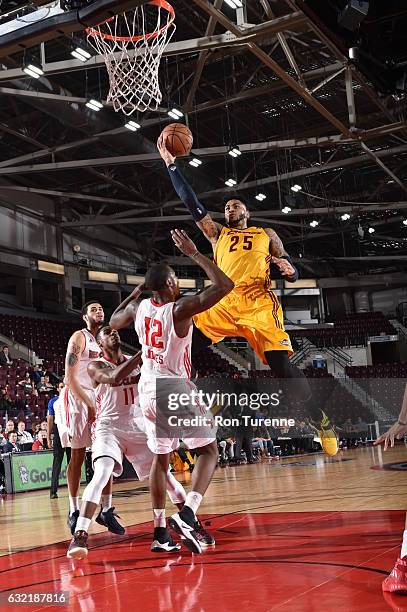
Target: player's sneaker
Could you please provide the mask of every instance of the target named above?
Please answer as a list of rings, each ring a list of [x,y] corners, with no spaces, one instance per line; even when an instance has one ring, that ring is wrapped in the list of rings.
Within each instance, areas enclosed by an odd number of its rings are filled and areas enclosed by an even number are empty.
[[[82,530],[78,530],[74,535],[68,549],[67,553],[67,557],[73,559],[83,559],[87,557],[88,553],[88,548],[87,544],[88,534]]]
[[[153,541],[151,547],[151,552],[176,552],[180,550],[181,546],[173,541],[173,540],[166,527],[156,527],[154,530]]]
[[[194,530],[196,534],[196,538],[199,542],[202,548],[205,548],[215,546],[215,540],[213,536],[208,532],[204,528],[200,520],[198,518],[194,523]]]
[[[383,581],[382,586],[382,590],[385,592],[389,592],[394,593],[403,594],[407,595],[407,556],[398,559],[392,571],[388,577]]]
[[[190,551],[198,554],[202,552],[202,548],[194,528],[196,518],[190,508],[185,505],[180,512],[173,515],[169,518],[169,526],[177,533],[183,537],[183,543]]]
[[[95,520],[99,524],[106,527],[112,533],[119,535],[125,535],[125,528],[119,524],[115,517],[121,518],[115,511],[115,507],[111,507],[106,512],[101,509]]]
[[[322,419],[317,426],[321,443],[322,448],[328,456],[333,456],[337,454],[338,450],[338,441],[337,436],[333,428],[331,427],[328,416],[322,411]]]
[[[67,524],[67,525],[71,532],[72,536],[75,534],[77,521],[79,517],[79,509],[72,513],[68,513]]]

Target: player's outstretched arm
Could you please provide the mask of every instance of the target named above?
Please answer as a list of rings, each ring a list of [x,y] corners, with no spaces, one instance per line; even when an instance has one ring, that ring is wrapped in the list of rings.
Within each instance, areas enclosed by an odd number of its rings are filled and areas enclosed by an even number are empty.
[[[378,445],[384,442],[384,450],[386,451],[389,445],[394,448],[394,443],[395,439],[401,439],[407,431],[407,386],[406,384],[402,406],[398,419],[390,429],[379,437],[377,439],[374,443],[374,445]]]
[[[144,283],[135,288],[131,294],[119,305],[113,313],[110,319],[109,324],[112,328],[118,330],[129,326],[135,319],[138,307],[137,300],[145,289]]]
[[[87,370],[90,377],[95,387],[98,384],[120,384],[125,378],[131,374],[131,372],[139,366],[141,362],[141,350],[134,355],[113,369],[104,365],[101,361],[93,361],[89,363]]]
[[[270,228],[265,228],[265,231],[270,239],[269,251],[272,256],[272,261],[278,268],[281,274],[281,277],[290,282],[294,282],[298,279],[299,275],[298,271],[294,265],[293,265],[289,256],[285,249],[281,240],[275,231]]]
[[[76,399],[81,400],[90,410],[94,410],[94,405],[92,400],[78,381],[79,363],[81,354],[85,348],[85,339],[83,333],[80,331],[76,331],[71,337],[68,344],[65,362],[65,381],[70,390],[74,395]]]
[[[194,244],[183,230],[173,230],[171,233],[174,242],[181,252],[191,258],[203,269],[213,284],[209,287],[205,289],[198,295],[182,298],[176,302],[173,312],[174,317],[174,321],[189,321],[194,315],[204,311],[213,306],[229,293],[234,287],[233,281],[218,268],[219,267],[199,252]]]
[[[171,181],[176,192],[205,236],[211,243],[214,248],[220,233],[222,229],[222,225],[214,221],[203,205],[198,199],[195,193],[175,164],[175,158],[168,150],[161,135],[157,142],[157,146],[161,156],[166,164]]]

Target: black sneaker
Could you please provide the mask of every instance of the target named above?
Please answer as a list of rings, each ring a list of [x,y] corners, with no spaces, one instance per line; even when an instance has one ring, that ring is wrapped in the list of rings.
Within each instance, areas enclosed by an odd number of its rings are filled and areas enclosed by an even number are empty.
[[[202,553],[202,548],[196,532],[195,531],[194,526],[196,522],[196,518],[193,512],[188,506],[184,506],[180,512],[173,515],[169,518],[169,526],[177,533],[183,537],[183,543],[191,552],[198,553]]]
[[[196,536],[196,538],[199,542],[202,548],[205,548],[215,546],[215,540],[213,536],[208,532],[204,528],[200,520],[198,518],[194,523],[194,529]]]
[[[87,544],[88,534],[82,530],[78,530],[74,535],[70,544],[68,548],[67,555],[68,558],[77,559],[83,559],[87,557],[88,553],[88,548]]]
[[[74,535],[76,531],[76,526],[79,515],[79,509],[71,513],[68,514],[67,525],[70,530],[72,535]]]
[[[166,527],[156,527],[154,530],[153,541],[151,547],[151,552],[176,552],[180,550],[181,546],[173,541],[171,536]]]
[[[56,499],[58,498],[58,494],[56,492],[54,493],[50,493],[50,499]]]
[[[105,511],[101,510],[96,518],[96,522],[101,525],[106,527],[112,533],[119,535],[125,535],[125,528],[120,525],[116,519],[116,517],[120,518],[120,516],[114,512],[115,508],[113,507]]]

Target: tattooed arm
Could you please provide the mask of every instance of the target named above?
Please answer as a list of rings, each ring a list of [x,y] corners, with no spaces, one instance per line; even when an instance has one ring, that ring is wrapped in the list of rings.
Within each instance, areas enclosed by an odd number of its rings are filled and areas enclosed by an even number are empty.
[[[90,397],[77,379],[79,368],[79,362],[83,351],[85,347],[85,337],[81,331],[76,331],[71,337],[68,344],[65,363],[65,381],[70,390],[74,395],[76,399],[83,401],[88,407],[93,408],[93,402]]]
[[[292,263],[290,258],[283,245],[281,240],[275,231],[270,228],[265,228],[265,233],[269,236],[270,242],[269,247],[269,251],[272,256],[272,261],[277,267],[282,278],[283,278],[289,282],[295,282],[299,277],[298,271]]]
[[[208,212],[205,217],[200,221],[196,222],[197,225],[211,244],[213,249],[215,248],[218,238],[222,229],[222,225],[214,221]]]

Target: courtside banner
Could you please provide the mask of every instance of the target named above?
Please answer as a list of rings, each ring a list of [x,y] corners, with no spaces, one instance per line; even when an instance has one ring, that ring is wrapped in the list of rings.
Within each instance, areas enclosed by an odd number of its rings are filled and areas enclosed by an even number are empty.
[[[13,487],[13,492],[21,492],[39,489],[50,488],[51,484],[53,453],[50,451],[39,451],[41,452],[21,453],[14,453],[11,457],[11,467]],[[66,456],[64,456],[61,469],[59,481],[59,485],[66,485],[66,468],[67,470]],[[81,481],[86,482],[85,469],[83,464]]]

